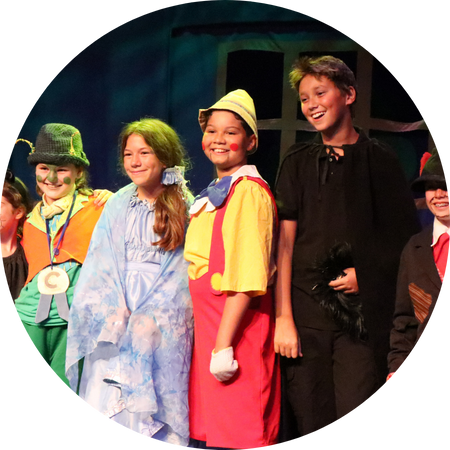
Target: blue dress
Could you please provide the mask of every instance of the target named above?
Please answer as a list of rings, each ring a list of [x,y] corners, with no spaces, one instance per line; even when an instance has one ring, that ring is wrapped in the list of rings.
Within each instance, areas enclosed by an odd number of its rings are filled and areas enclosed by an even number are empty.
[[[70,313],[66,370],[71,385],[88,403],[113,420],[137,432],[167,442],[187,446],[189,437],[187,391],[192,345],[193,318],[187,279],[187,263],[184,259],[182,247],[169,253],[152,243],[160,240],[153,230],[155,214],[154,206],[137,198],[135,185],[130,185],[120,191],[109,201],[92,237],[90,248],[78,282]],[[78,361],[84,358],[82,377],[78,379]]]

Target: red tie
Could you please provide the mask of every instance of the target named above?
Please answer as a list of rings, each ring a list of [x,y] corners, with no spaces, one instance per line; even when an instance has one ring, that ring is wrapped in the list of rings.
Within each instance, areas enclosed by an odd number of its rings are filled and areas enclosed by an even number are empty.
[[[449,234],[446,232],[439,237],[438,241],[433,248],[433,253],[434,259],[442,282],[444,277],[448,258],[449,246]]]

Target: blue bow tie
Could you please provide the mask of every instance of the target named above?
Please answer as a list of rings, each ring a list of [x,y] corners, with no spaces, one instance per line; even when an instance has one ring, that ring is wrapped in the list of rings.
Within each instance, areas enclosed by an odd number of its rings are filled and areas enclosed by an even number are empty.
[[[224,201],[229,191],[230,186],[232,178],[231,176],[225,176],[217,183],[214,181],[205,189],[202,191],[196,199],[199,199],[207,196],[209,200],[215,207],[219,207]]]

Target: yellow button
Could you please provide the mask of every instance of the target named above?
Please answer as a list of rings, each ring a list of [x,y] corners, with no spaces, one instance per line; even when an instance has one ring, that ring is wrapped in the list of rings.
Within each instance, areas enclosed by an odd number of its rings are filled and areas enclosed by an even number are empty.
[[[217,291],[220,291],[222,278],[222,274],[220,273],[214,273],[211,277],[210,283],[212,288]]]

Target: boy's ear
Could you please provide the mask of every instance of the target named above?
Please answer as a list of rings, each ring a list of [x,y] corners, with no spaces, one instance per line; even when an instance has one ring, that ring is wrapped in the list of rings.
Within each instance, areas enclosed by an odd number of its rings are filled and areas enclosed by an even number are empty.
[[[354,103],[356,99],[356,91],[354,87],[353,86],[349,86],[348,88],[349,92],[346,95],[346,105],[350,105]]]
[[[256,143],[256,137],[253,133],[253,135],[251,135],[249,139],[250,139],[249,145],[247,147],[247,151],[250,151],[255,147]]]

